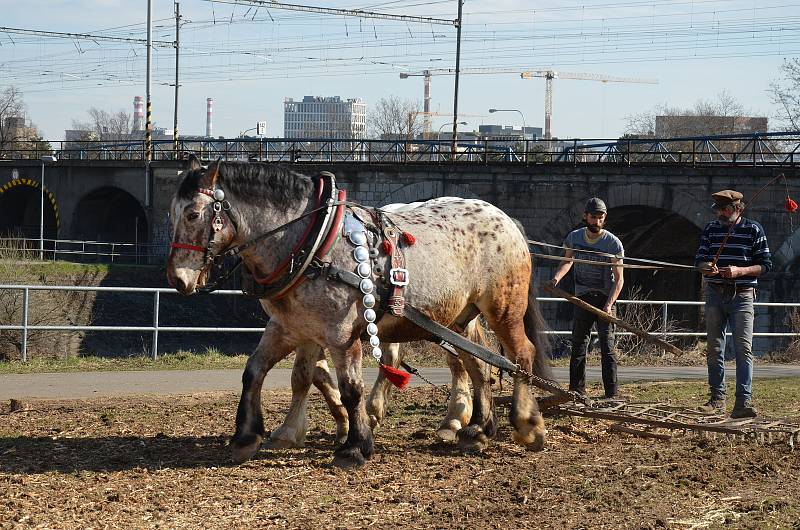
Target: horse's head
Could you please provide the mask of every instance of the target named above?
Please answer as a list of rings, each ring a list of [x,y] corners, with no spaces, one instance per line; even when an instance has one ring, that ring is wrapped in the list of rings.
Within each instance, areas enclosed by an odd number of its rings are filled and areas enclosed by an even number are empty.
[[[221,163],[218,161],[206,167],[201,166],[198,159],[192,155],[180,187],[172,200],[170,212],[173,228],[172,244],[167,264],[167,277],[169,284],[184,295],[189,295],[205,285],[214,258],[231,246],[235,239],[236,229],[230,217],[229,205],[217,183]]]

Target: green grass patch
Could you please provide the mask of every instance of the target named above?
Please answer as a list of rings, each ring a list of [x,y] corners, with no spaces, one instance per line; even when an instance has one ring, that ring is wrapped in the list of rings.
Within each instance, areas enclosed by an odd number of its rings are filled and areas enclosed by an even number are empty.
[[[708,386],[705,380],[690,381],[686,380],[645,382],[622,385],[621,390],[624,397],[640,402],[645,401],[666,402],[677,406],[692,407],[701,405],[708,400]],[[768,416],[800,417],[800,378],[761,379],[756,377],[753,383],[753,401],[760,414]],[[732,409],[735,399],[735,378],[729,377],[726,385],[727,403],[728,410]],[[595,394],[599,394],[601,387],[596,384]]]
[[[245,365],[248,355],[225,355],[216,350],[210,349],[202,353],[188,352],[169,353],[161,355],[155,360],[147,355],[140,355],[112,358],[87,355],[70,357],[65,359],[55,359],[35,358],[26,363],[15,361],[0,363],[0,374],[23,373],[46,373],[109,371],[125,371],[140,370],[144,371],[169,370],[242,369]],[[286,360],[279,364],[280,367],[291,367],[291,362]]]

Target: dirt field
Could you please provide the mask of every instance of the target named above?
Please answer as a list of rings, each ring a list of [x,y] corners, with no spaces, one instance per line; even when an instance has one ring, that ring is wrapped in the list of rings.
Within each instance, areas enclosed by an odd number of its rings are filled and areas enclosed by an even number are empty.
[[[232,431],[237,395],[218,393],[165,398],[156,397],[30,403],[28,410],[9,413],[8,403],[0,416],[0,528],[243,528],[247,527],[330,528],[712,528],[719,527],[800,529],[800,453],[783,444],[761,446],[748,442],[678,436],[669,441],[643,439],[607,432],[608,424],[580,419],[548,418],[549,444],[543,453],[528,453],[512,443],[505,409],[500,409],[502,426],[496,440],[483,455],[462,456],[455,446],[436,441],[432,432],[445,412],[442,394],[429,389],[404,391],[392,402],[388,423],[376,434],[376,456],[365,468],[351,472],[330,468],[333,425],[318,394],[313,394],[309,440],[305,449],[273,451],[263,449],[252,462],[239,466],[229,465],[226,442]],[[265,417],[268,428],[277,426],[288,403],[288,392],[267,392]],[[644,387],[629,384],[622,392],[632,396]]]

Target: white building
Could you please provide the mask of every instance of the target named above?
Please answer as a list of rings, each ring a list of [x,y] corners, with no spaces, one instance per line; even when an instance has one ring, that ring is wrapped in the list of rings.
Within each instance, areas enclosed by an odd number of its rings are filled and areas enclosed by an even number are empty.
[[[366,105],[360,98],[343,100],[339,96],[327,97],[305,96],[302,101],[295,101],[291,98],[285,98],[284,105],[284,137],[292,139],[333,139],[337,138],[358,139],[364,139],[366,135]]]

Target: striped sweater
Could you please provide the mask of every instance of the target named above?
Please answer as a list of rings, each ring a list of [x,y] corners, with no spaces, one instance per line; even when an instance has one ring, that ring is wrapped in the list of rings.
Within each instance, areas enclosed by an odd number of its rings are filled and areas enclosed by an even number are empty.
[[[717,263],[717,267],[734,266],[745,267],[755,265],[761,265],[764,273],[769,272],[772,267],[771,257],[764,229],[758,222],[743,218],[734,227]],[[714,220],[707,225],[701,234],[700,243],[695,260],[695,265],[704,262],[712,262],[728,230],[728,225],[724,225],[719,220]],[[735,284],[740,286],[757,287],[757,278],[752,276],[745,276],[732,280],[714,276],[706,278],[709,283],[722,284]]]

